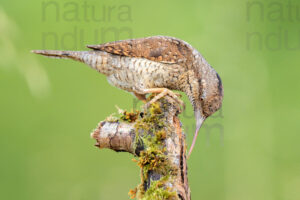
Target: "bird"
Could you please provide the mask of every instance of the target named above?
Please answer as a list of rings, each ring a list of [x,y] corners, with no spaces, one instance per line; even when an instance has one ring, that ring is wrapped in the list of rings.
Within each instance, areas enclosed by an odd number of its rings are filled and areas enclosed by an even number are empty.
[[[167,95],[171,97],[181,105],[182,102],[173,90],[181,91],[186,94],[193,107],[196,126],[191,146],[188,153],[189,158],[195,145],[199,130],[206,119],[221,108],[223,99],[223,87],[221,79],[219,75],[197,50],[188,43],[178,38],[167,36],[151,36],[142,38],[130,39],[116,41],[95,45],[87,45],[88,51],[33,50],[32,52],[38,54],[54,58],[61,58],[70,59],[82,62],[106,76],[109,83],[116,87],[132,93],[140,100],[145,101],[147,94],[153,93],[158,94],[149,102],[151,103]]]

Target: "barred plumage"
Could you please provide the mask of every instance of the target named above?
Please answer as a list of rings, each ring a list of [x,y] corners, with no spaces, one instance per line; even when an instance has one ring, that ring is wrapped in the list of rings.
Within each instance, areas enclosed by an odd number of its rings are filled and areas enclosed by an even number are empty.
[[[125,40],[107,43],[99,45],[89,45],[88,47],[92,49],[91,51],[60,51],[42,50],[32,51],[35,53],[50,57],[63,58],[68,58],[86,63],[92,68],[107,76],[108,81],[113,85],[127,91],[132,92],[140,99],[147,93],[152,92],[168,94],[175,98],[177,96],[166,90],[179,90],[185,92],[193,106],[196,120],[196,130],[191,148],[189,154],[190,154],[195,143],[198,132],[204,120],[219,109],[221,107],[223,96],[223,88],[221,80],[219,76],[216,72],[207,62],[197,50],[187,43],[179,39],[165,36],[154,36],[145,38]]]

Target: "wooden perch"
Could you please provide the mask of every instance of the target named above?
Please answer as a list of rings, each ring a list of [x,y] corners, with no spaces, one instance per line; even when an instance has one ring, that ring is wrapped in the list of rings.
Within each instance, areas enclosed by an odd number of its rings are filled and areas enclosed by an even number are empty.
[[[136,161],[141,170],[141,184],[129,192],[131,198],[150,200],[155,199],[170,199],[191,200],[188,182],[187,170],[185,136],[182,131],[180,122],[177,116],[178,112],[177,108],[163,99],[153,104],[144,112],[128,112],[124,111],[120,120],[107,120],[100,122],[98,126],[91,135],[97,141],[96,146],[100,148],[108,148],[118,152],[127,152],[136,156]]]

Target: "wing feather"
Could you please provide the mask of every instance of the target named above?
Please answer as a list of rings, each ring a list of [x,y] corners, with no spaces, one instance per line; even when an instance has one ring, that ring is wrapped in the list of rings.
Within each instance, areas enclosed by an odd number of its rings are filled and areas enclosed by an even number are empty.
[[[179,39],[173,37],[161,36],[153,36],[150,37],[135,39],[124,40],[96,45],[89,45],[86,47],[96,50],[104,51],[116,55],[134,57],[145,58],[149,60],[165,63],[176,64],[174,63],[181,64],[184,66],[191,66],[193,59],[193,50],[192,46],[185,42]]]

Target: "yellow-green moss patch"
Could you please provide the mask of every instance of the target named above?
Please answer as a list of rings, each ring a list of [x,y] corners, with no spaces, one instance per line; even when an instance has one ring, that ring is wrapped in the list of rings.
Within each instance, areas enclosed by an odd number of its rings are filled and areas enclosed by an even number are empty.
[[[139,115],[135,122],[136,135],[135,142],[135,149],[142,144],[143,148],[137,152],[138,158],[134,160],[138,165],[141,169],[141,184],[136,188],[130,192],[130,196],[134,198],[136,196],[140,199],[146,200],[159,199],[176,199],[177,195],[171,189],[167,187],[165,183],[170,181],[176,173],[174,170],[174,168],[167,158],[164,140],[168,137],[170,128],[165,124],[168,124],[164,115],[165,103],[161,103],[164,101],[159,101],[151,104],[147,111],[148,112],[143,113],[143,118]],[[150,186],[145,188],[145,184],[149,181],[148,177],[150,172],[154,172],[160,175],[161,179],[156,181],[152,180]]]

